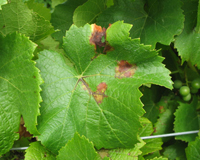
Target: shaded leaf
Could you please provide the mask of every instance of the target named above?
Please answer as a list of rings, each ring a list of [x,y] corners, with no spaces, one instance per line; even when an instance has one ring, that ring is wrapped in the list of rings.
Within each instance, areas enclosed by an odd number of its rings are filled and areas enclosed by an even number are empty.
[[[199,52],[200,50],[199,44],[200,42],[200,34],[197,28],[196,29],[194,28],[200,24],[197,24],[197,15],[199,11],[198,6],[198,1],[182,0],[183,2],[183,8],[185,16],[184,29],[182,33],[176,38],[175,45],[176,49],[177,47],[178,52],[182,59],[182,63],[185,61],[192,61],[190,62],[194,65],[196,64],[199,69],[200,67],[200,60],[199,62],[200,56]]]
[[[188,147],[186,149],[186,154],[187,160],[191,160],[200,159],[200,141],[199,137],[196,137],[195,141],[189,142]]]
[[[180,34],[183,28],[184,16],[181,9],[181,4],[179,0],[174,1],[172,0],[162,0],[164,1],[150,0],[145,1],[137,0],[133,1],[127,0],[119,0],[118,3],[104,11],[97,19],[97,24],[102,26],[107,27],[109,23],[113,23],[119,20],[123,20],[127,23],[133,24],[132,30],[130,32],[130,36],[133,38],[141,38],[141,42],[145,44],[152,45],[154,49],[157,42],[168,45],[174,40],[174,36]]]
[[[179,102],[179,106],[175,113],[175,115],[174,128],[175,132],[179,132],[190,131],[197,130],[199,129],[199,125],[198,121],[199,117],[197,111],[196,112],[197,106],[197,97],[193,97],[193,99],[191,103],[190,104],[186,103]],[[196,134],[190,134],[192,135],[188,135],[176,136],[176,139],[182,140],[188,142],[195,140]]]
[[[90,23],[95,23],[98,16],[100,14],[105,10],[106,6],[106,0],[89,0],[82,5],[76,8],[74,12],[73,19],[74,24],[79,27],[85,25],[87,23],[92,24]]]
[[[52,14],[51,22],[54,27],[55,30],[59,30],[52,34],[53,37],[61,43],[62,43],[63,39],[63,37],[65,34],[66,30],[68,30],[73,23],[73,14],[75,10],[77,7],[87,1],[85,0],[75,0],[77,1],[72,0],[68,0],[68,1],[62,4],[57,5],[55,8],[53,13]]]

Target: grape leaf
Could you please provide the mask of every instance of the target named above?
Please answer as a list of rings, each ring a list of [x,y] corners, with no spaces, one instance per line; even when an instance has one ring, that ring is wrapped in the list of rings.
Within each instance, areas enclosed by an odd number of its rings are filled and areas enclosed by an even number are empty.
[[[177,141],[173,144],[168,146],[164,149],[163,155],[168,158],[171,159],[175,159],[186,160],[185,147],[186,149],[187,144],[181,141]]]
[[[2,6],[2,10],[0,10],[0,33],[5,36],[6,35],[17,31],[20,33],[24,34],[29,37],[30,37],[31,40],[36,42],[46,37],[52,33],[54,32],[54,30],[49,21],[45,20],[45,19],[35,12],[31,11],[24,3],[19,0],[15,1]]]
[[[160,113],[156,123],[155,124],[155,130],[154,134],[157,135],[169,133],[172,133],[173,131],[174,114],[175,111],[178,105],[176,101],[172,100],[171,101],[171,96],[167,95],[169,96],[163,96],[158,104]],[[171,137],[167,138],[162,138],[163,141],[168,141]]]
[[[52,2],[52,8],[56,8],[54,7],[60,4],[65,2],[66,1],[68,0],[51,0]]]
[[[99,16],[97,20],[97,24],[102,26],[107,27],[109,23],[112,23],[119,20],[124,20],[125,22],[133,24],[133,28],[130,32],[130,36],[133,38],[141,38],[141,42],[145,44],[152,45],[154,48],[157,42],[168,45],[174,40],[174,36],[180,34],[183,28],[184,16],[181,9],[181,4],[179,0],[174,1],[172,0],[164,0],[160,1],[156,0],[149,0],[145,1],[137,0],[133,1],[127,0],[119,0],[119,3],[115,3],[115,5],[111,7],[106,10],[101,14]]]
[[[144,86],[140,88],[141,91],[143,95],[141,98],[142,103],[144,104],[144,108],[146,112],[143,116],[147,118],[154,124],[157,120],[159,113],[159,107],[156,103],[160,100],[161,96],[163,93],[163,88],[159,86],[151,85],[151,88],[147,87]]]
[[[186,154],[187,160],[191,160],[200,159],[200,151],[199,153],[200,149],[200,141],[199,137],[196,137],[195,141],[189,142],[188,147],[186,149]]]
[[[86,24],[87,23],[92,24],[90,23],[94,23],[96,22],[96,18],[97,18],[99,14],[101,14],[106,7],[106,0],[89,0],[82,5],[76,8],[73,15],[73,21],[75,25],[79,27],[80,26],[82,26]]]
[[[68,0],[68,1],[55,7],[54,12],[52,14],[51,22],[55,29],[60,30],[52,34],[53,37],[61,43],[63,42],[63,37],[65,34],[66,30],[68,30],[73,22],[73,14],[75,10],[77,7],[87,1],[85,0],[75,0],[77,1],[72,0]]]
[[[163,158],[162,156],[160,157],[156,157],[150,160],[168,160],[168,158]]]
[[[179,106],[175,113],[175,115],[174,128],[175,132],[180,132],[189,131],[198,130],[199,128],[199,122],[198,124],[199,117],[196,110],[197,106],[197,101],[198,103],[197,97],[194,96],[192,102],[190,104],[179,102]],[[188,142],[195,140],[196,134],[190,134],[192,135],[188,135],[176,136],[176,139],[181,140]]]
[[[141,140],[141,142],[136,144],[134,148],[128,149],[121,149],[123,148],[117,149],[113,149],[108,151],[108,155],[111,159],[116,160],[120,160],[124,159],[125,160],[138,160],[138,156],[143,152],[140,151],[140,147],[141,149],[145,144],[146,143]]]
[[[57,157],[57,160],[62,160],[66,159],[73,160],[75,159],[80,160],[86,159],[91,160],[99,160],[101,159],[99,155],[97,153],[94,148],[94,146],[89,140],[85,138],[87,137],[81,136],[77,133],[75,133],[73,139],[69,141],[68,142],[62,149],[61,148]]]
[[[27,2],[27,7],[28,5],[29,9],[31,9],[35,12],[39,14],[41,16],[45,18],[45,20],[51,21],[49,20],[51,20],[51,16],[50,9],[47,8],[43,5],[45,4],[39,3],[34,3],[34,0],[31,0]]]
[[[200,41],[200,34],[197,28],[195,28],[200,22],[197,23],[197,13],[200,12],[200,11],[198,8],[198,1],[182,0],[183,2],[183,8],[185,16],[184,29],[182,33],[177,37],[175,43],[175,47],[177,48],[178,52],[182,59],[182,63],[185,61],[191,61],[192,64],[196,64],[199,69],[200,67],[200,60],[199,62],[200,57],[199,53],[200,49],[199,45]]]
[[[24,36],[15,33],[7,35],[4,39],[1,35],[0,38],[0,51],[1,56],[0,63],[0,85],[1,90],[0,95],[1,98],[0,103],[0,117],[1,121],[0,130],[0,154],[7,152],[12,146],[15,139],[16,141],[19,137],[18,133],[19,129],[20,121],[21,114],[25,122],[25,126],[30,133],[38,135],[38,132],[36,127],[37,121],[37,115],[39,115],[39,102],[42,100],[39,94],[40,90],[39,85],[41,84],[41,80],[38,69],[36,69],[34,63],[31,59],[33,55],[33,52],[36,46]]]
[[[66,33],[63,45],[67,56],[74,65],[74,67],[67,66],[62,55],[55,52],[46,50],[40,53],[37,62],[37,67],[41,70],[41,74],[44,79],[45,83],[41,86],[43,91],[41,93],[43,100],[41,111],[41,116],[38,117],[39,124],[38,129],[41,134],[38,138],[42,141],[43,144],[55,153],[71,139],[76,131],[92,141],[97,149],[104,148],[115,148],[120,147],[129,148],[134,146],[138,142],[137,135],[140,125],[139,117],[143,114],[142,104],[139,99],[141,95],[138,88],[144,83],[153,83],[161,85],[171,89],[173,84],[170,79],[169,72],[162,63],[162,58],[158,56],[156,50],[151,50],[151,46],[146,46],[139,44],[139,39],[129,39],[129,32],[131,25],[120,22],[115,22],[107,31],[107,42],[115,49],[105,54],[100,54],[95,58],[95,46],[89,42],[92,34],[93,25],[88,24],[83,27],[79,28],[74,25]]]
[[[53,160],[57,159],[55,157],[55,155],[54,155],[50,152],[43,146],[39,143],[41,142],[35,142],[31,143],[29,148],[24,152],[26,152],[25,156],[25,160]]]
[[[154,139],[149,139],[143,140],[146,144],[140,149],[142,152],[141,156],[147,155],[147,154],[155,152],[162,149],[162,147],[161,147],[163,143],[161,138],[156,138]],[[142,128],[139,133],[140,137],[146,136],[150,136],[153,132],[154,131],[152,123],[146,118],[142,117],[140,121],[141,121],[143,127]]]

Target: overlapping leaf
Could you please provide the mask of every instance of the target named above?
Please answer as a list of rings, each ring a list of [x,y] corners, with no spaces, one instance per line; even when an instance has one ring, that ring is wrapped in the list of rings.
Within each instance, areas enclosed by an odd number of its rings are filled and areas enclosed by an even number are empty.
[[[9,150],[12,146],[15,140],[17,140],[19,136],[17,132],[19,131],[20,120],[21,114],[25,122],[25,125],[30,133],[35,134],[39,134],[36,128],[37,120],[37,116],[39,113],[39,106],[40,98],[39,93],[40,89],[39,86],[41,82],[40,76],[38,71],[35,67],[35,63],[31,59],[33,55],[33,52],[36,46],[24,36],[15,33],[15,34],[8,35],[4,38],[0,36],[0,52],[1,56],[0,61],[0,89],[1,87],[0,96],[0,117],[1,121],[0,130],[0,154],[4,153]]]
[[[156,51],[152,51],[150,47],[139,44],[139,39],[129,39],[129,32],[131,25],[120,22],[115,22],[107,31],[107,40],[112,49],[106,54],[101,54],[96,57],[95,46],[90,44],[90,38],[92,34],[92,27],[88,24],[78,29],[74,24],[66,34],[64,41],[64,48],[67,56],[74,63],[74,68],[66,65],[65,61],[62,55],[52,51],[44,51],[40,53],[37,65],[45,82],[42,86],[43,90],[41,94],[43,99],[41,110],[41,116],[39,116],[39,124],[38,129],[41,134],[39,137],[43,144],[55,153],[71,139],[76,131],[87,138],[92,141],[97,149],[103,148],[132,147],[138,142],[137,138],[137,134],[140,127],[140,122],[139,118],[144,112],[142,108],[142,104],[139,99],[142,95],[137,88],[144,83],[153,83],[164,86],[168,88],[172,88],[169,72],[161,62],[163,59],[157,55]]]
[[[179,106],[175,113],[175,115],[174,128],[175,132],[180,132],[189,131],[198,130],[199,128],[199,118],[198,114],[196,110],[197,106],[197,97],[194,97],[192,102],[190,104],[179,102]],[[177,136],[176,139],[179,139],[188,142],[195,140],[196,134],[190,134],[192,135],[187,135]]]
[[[52,34],[53,37],[61,43],[62,43],[63,39],[63,37],[65,34],[66,30],[68,30],[73,23],[73,14],[75,10],[77,7],[87,1],[85,0],[75,0],[77,1],[72,0],[68,0],[68,1],[55,7],[53,14],[52,12],[52,17],[51,22],[55,29],[58,29],[58,31]]]
[[[199,55],[200,49],[199,45],[200,41],[200,35],[198,27],[200,23],[199,20],[197,23],[197,14],[199,14],[198,3],[200,1],[196,0],[194,1],[186,0],[182,0],[183,2],[183,8],[185,16],[184,29],[182,33],[176,38],[175,45],[182,59],[182,62],[187,61],[191,61],[192,64],[196,64],[199,69],[200,67],[200,63],[199,58],[200,60],[200,53]]]
[[[96,22],[96,18],[97,18],[99,14],[101,14],[106,7],[106,0],[89,0],[81,6],[77,7],[75,11],[74,10],[73,20],[74,24],[79,27],[80,26],[82,26],[86,24],[87,23],[92,24],[90,23],[94,23]]]
[[[200,147],[200,141],[199,137],[196,137],[195,141],[193,141],[189,143],[187,148],[186,149],[186,154],[187,160],[191,160],[198,159],[200,158],[200,151],[199,153]]]
[[[94,148],[94,146],[91,141],[90,143],[84,136],[81,136],[77,133],[76,132],[72,140],[67,143],[66,146],[65,146],[59,151],[59,155],[57,156],[57,160],[62,160],[66,159],[73,160],[81,160],[85,159],[92,160],[99,160],[101,159],[99,155],[97,153]]]
[[[31,143],[29,148],[26,150],[25,159],[26,160],[56,160],[55,155],[54,155],[50,152],[43,146],[39,143],[41,142],[34,142],[32,143]]]
[[[109,23],[112,23],[119,20],[124,20],[125,22],[133,24],[133,28],[130,32],[131,38],[141,38],[141,42],[145,44],[151,45],[154,47],[157,42],[168,45],[174,40],[174,36],[180,34],[183,28],[184,16],[181,9],[181,4],[179,0],[173,1],[175,0],[164,0],[160,1],[156,0],[149,0],[145,1],[137,0],[133,1],[127,0],[119,0],[115,5],[109,8],[102,13],[97,20],[99,25],[107,27]]]
[[[17,1],[12,1],[12,2],[2,6],[2,10],[0,10],[0,33],[5,36],[6,35],[17,31],[20,33],[24,34],[29,37],[30,37],[30,39],[36,42],[46,37],[52,33],[54,32],[54,30],[49,21],[46,20],[41,16],[35,12],[31,11],[24,3],[19,0],[15,0]]]

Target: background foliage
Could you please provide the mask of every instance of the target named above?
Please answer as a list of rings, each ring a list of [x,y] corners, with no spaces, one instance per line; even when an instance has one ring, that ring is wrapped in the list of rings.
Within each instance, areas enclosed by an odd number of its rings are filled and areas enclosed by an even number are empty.
[[[199,130],[199,100],[200,78],[199,74],[200,62],[199,28],[200,24],[199,1],[195,0],[78,0],[2,0],[0,4],[0,99],[0,151],[1,159],[14,159],[18,158],[33,159],[124,159],[142,160],[147,159],[159,160],[174,159],[200,159],[200,141],[198,134],[143,140],[139,137],[176,132]],[[19,153],[8,151],[13,147],[19,147],[30,146],[25,152]]]

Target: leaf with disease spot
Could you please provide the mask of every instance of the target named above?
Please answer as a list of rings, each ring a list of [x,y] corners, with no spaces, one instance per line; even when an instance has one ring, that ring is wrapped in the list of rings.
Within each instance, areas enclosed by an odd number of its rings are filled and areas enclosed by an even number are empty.
[[[38,69],[35,67],[35,63],[31,60],[35,49],[36,45],[31,42],[28,38],[23,35],[14,33],[8,35],[4,38],[0,36],[0,82],[0,116],[1,121],[0,130],[0,155],[9,151],[13,144],[15,139],[16,141],[19,137],[19,134],[16,132],[19,132],[20,121],[20,117],[23,116],[25,126],[30,133],[37,135],[38,133],[36,126],[37,122],[37,117],[39,114],[39,102],[42,100],[39,94],[40,90],[39,85],[41,84],[41,80]]]
[[[119,20],[123,20],[127,23],[134,24],[130,32],[130,36],[133,38],[140,38],[142,43],[148,45],[152,45],[154,49],[157,42],[163,44],[168,45],[174,40],[174,36],[180,34],[183,28],[184,16],[181,9],[181,4],[179,0],[173,1],[175,0],[149,0],[145,1],[137,0],[134,1],[130,0],[119,0],[114,5],[102,12],[97,19],[97,24],[107,28],[110,23],[113,23]]]
[[[36,42],[43,39],[49,35],[54,32],[53,26],[51,26],[50,22],[43,17],[38,14],[39,13],[34,12],[28,8],[26,4],[25,4],[19,0],[15,0],[17,1],[11,1],[11,2],[7,4],[2,6],[2,10],[0,10],[0,33],[5,36],[6,35],[10,33],[18,32],[24,34],[29,37],[31,38],[29,39]]]
[[[62,54],[46,50],[41,52],[37,61],[37,67],[41,70],[41,74],[45,82],[42,86],[42,90],[41,94],[43,101],[41,104],[41,116],[38,117],[39,124],[38,129],[41,134],[38,138],[42,141],[42,144],[55,153],[68,142],[67,141],[73,138],[75,131],[92,141],[97,149],[104,148],[116,148],[120,147],[127,148],[133,147],[138,141],[137,136],[140,126],[141,128],[139,117],[145,112],[142,108],[142,104],[140,100],[141,94],[138,88],[145,83],[152,83],[172,89],[172,83],[168,71],[161,62],[163,58],[159,57],[156,51],[151,49],[151,47],[140,44],[139,39],[130,39],[129,32],[132,26],[119,21],[111,25],[106,31],[106,42],[113,48],[105,54],[99,54],[97,55],[94,44],[89,41],[93,33],[93,26],[88,24],[83,27],[79,28],[74,25],[67,31],[63,41],[63,45],[67,56],[74,66],[67,66]],[[124,65],[119,65],[121,61]]]

